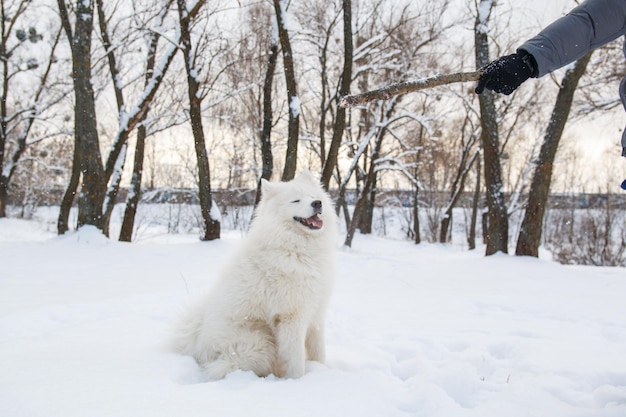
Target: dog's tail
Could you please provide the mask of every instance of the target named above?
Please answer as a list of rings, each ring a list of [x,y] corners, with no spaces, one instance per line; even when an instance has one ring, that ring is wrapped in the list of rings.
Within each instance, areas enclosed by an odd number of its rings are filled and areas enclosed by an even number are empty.
[[[202,323],[202,314],[199,314],[192,308],[186,311],[176,322],[172,330],[172,336],[169,341],[170,350],[181,354],[195,356],[194,347],[197,343]]]
[[[224,358],[220,358],[214,361],[206,362],[202,363],[200,366],[205,376],[211,381],[215,381],[219,380],[223,378],[228,374],[236,370],[237,368],[236,364],[232,361]]]
[[[271,374],[277,374],[276,363],[276,356],[274,343],[264,337],[248,339],[246,335],[241,335],[242,339],[230,344],[225,344],[217,356],[207,361],[199,360],[202,369],[207,377],[211,380],[218,380],[223,378],[228,374],[236,370],[251,371],[260,377],[266,377]]]

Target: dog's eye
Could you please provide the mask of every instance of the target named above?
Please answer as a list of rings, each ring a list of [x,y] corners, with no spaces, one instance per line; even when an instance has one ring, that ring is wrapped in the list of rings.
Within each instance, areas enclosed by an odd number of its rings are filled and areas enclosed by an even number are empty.
[[[301,201],[299,200],[295,200],[290,203],[298,203]]]

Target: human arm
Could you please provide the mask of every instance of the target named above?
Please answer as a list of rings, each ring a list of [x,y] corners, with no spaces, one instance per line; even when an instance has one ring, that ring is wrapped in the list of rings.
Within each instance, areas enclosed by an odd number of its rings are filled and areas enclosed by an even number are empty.
[[[626,27],[626,0],[587,0],[572,10],[566,15],[558,19],[544,29],[538,34],[524,43],[518,48],[518,52],[525,51],[534,57],[537,64],[537,76],[540,77],[571,63],[583,56],[588,52],[624,35]]]
[[[499,93],[510,94],[522,83],[530,77],[540,77],[573,62],[591,50],[601,46],[623,35],[626,29],[626,0],[587,0],[564,16],[556,20],[534,37],[530,39],[520,46],[515,54],[501,57],[481,69],[481,76],[475,92],[479,94],[486,88]],[[523,60],[528,65],[520,65]]]

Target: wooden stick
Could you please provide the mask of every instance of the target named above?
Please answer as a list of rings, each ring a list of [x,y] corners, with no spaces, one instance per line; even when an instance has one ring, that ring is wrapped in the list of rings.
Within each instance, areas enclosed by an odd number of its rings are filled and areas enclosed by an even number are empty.
[[[367,103],[376,100],[387,100],[394,96],[404,94],[438,86],[459,82],[477,81],[480,76],[480,71],[467,72],[448,74],[443,74],[417,80],[393,84],[379,89],[355,95],[349,95],[342,98],[340,104],[341,107],[352,107],[361,104]]]

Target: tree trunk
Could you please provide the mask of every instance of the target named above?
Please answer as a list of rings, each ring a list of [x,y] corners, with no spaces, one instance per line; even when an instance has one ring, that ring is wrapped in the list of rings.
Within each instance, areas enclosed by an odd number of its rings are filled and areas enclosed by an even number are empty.
[[[127,137],[129,132],[124,130],[121,134],[124,138],[120,139],[122,144],[121,150],[117,157],[117,160],[111,175],[109,185],[107,189],[103,206],[103,231],[106,236],[109,237],[110,220],[114,209],[117,202],[117,198],[121,182],[127,153],[128,141]],[[108,178],[105,169],[105,179]]]
[[[491,255],[500,252],[508,253],[508,216],[503,191],[501,172],[497,126],[493,121],[485,120],[485,114],[491,114],[486,118],[490,120],[495,113],[489,113],[496,110],[492,98],[480,100],[485,104],[480,105],[483,128],[483,132],[481,135],[483,146],[486,192],[486,196],[488,211],[487,216],[488,220],[486,237],[487,239],[486,255]],[[493,95],[489,93],[486,95]]]
[[[383,128],[377,135],[372,154],[369,168],[365,177],[365,179],[362,192],[357,201],[351,221],[349,225],[344,245],[350,247],[362,214],[365,207],[369,199],[371,193],[375,186],[376,180],[376,162],[379,156],[385,134],[385,129]]]
[[[481,181],[481,161],[479,156],[476,160],[477,167],[475,188],[472,203],[472,208],[470,226],[467,240],[469,249],[471,250],[475,249],[476,245],[476,235],[477,217],[479,206],[480,197]]]
[[[413,236],[413,240],[415,244],[421,244],[421,236],[419,214],[419,192],[420,190],[418,184],[414,185],[413,200],[413,207],[412,211],[413,223],[413,230],[414,234]]]
[[[349,95],[352,77],[353,53],[353,46],[351,18],[351,0],[343,0],[343,15],[344,55],[344,64],[341,79],[341,83],[337,100],[338,105],[344,96]],[[337,159],[340,146],[346,126],[346,108],[337,105],[335,120],[331,142],[322,173],[321,182],[324,188],[328,190],[333,171],[337,163]]]
[[[375,204],[377,176],[374,176],[370,189],[367,195],[359,215],[359,219],[358,228],[361,234],[372,234],[372,229],[373,221]]]
[[[99,140],[97,128],[94,94],[91,82],[91,36],[93,29],[93,17],[94,7],[93,0],[78,0],[76,6],[76,20],[72,43],[73,73],[75,96],[75,141],[79,151],[82,182],[78,210],[78,227],[86,225],[92,225],[102,230],[102,212],[106,189],[103,166],[99,146]]]
[[[69,216],[76,194],[80,179],[80,150],[75,139],[73,154],[71,173],[69,183],[64,195],[60,206],[59,215],[57,223],[57,232],[60,236],[69,230]],[[66,33],[70,46],[73,44],[73,35],[66,6],[64,0],[57,0],[62,26]]]
[[[138,205],[141,197],[141,187],[145,149],[146,129],[144,125],[138,126],[134,159],[133,174],[131,179],[130,190],[127,198],[125,211],[119,237],[119,241],[131,242],[134,226],[134,222]]]
[[[57,224],[57,232],[60,236],[69,230],[69,215],[74,202],[80,179],[80,152],[75,143],[73,154],[72,166],[70,178],[68,185],[61,202]]]
[[[372,183],[372,179],[375,174],[374,172],[374,164],[372,163],[365,182],[363,190],[356,203],[352,218],[348,227],[346,238],[344,242],[345,246],[351,247],[352,242],[362,213],[367,200],[368,200],[368,195],[371,189]]]
[[[299,133],[300,100],[298,96],[293,57],[288,30],[285,22],[286,4],[285,0],[273,0],[277,20],[278,32],[282,50],[283,62],[287,92],[289,113],[287,150],[286,153],[285,164],[282,176],[282,181],[286,181],[294,179],[297,167],[297,160]]]
[[[450,226],[452,223],[452,218],[453,210],[456,206],[460,197],[463,192],[467,176],[475,160],[480,156],[476,152],[471,158],[469,157],[471,144],[470,147],[463,147],[461,158],[455,178],[452,185],[452,189],[450,197],[442,218],[440,227],[440,243],[445,243],[450,241],[451,235]]]
[[[7,56],[7,41],[0,39],[0,56],[4,58],[0,60],[0,64],[2,67],[2,87],[0,103],[0,176],[4,171],[5,148],[7,144],[8,113],[7,102],[7,98],[9,91],[9,60]],[[0,184],[0,217],[6,217],[6,209],[8,193],[8,178],[7,181],[3,181]]]
[[[346,227],[350,227],[349,226],[351,222],[350,218],[350,214],[347,202],[345,197],[347,186],[348,178],[345,183],[341,184],[338,191],[338,195],[335,206],[335,210],[338,217],[342,209],[344,216],[344,220]],[[340,176],[339,170],[337,168],[337,175]]]
[[[202,217],[204,222],[204,234],[201,240],[214,240],[220,238],[220,219],[212,217],[212,205],[213,205],[210,181],[210,170],[207,151],[201,122],[201,109],[199,100],[195,100],[196,102],[190,106],[190,117],[191,121],[198,167],[199,193],[199,197]]]
[[[579,81],[585,71],[593,52],[590,52],[577,61],[572,69],[568,70],[562,81],[561,85],[536,165],[535,172],[530,186],[528,202],[518,238],[516,250],[516,256],[531,256],[538,257],[538,252],[541,241],[543,222],[551,181],[553,165],[558,146],[569,115],[574,95]]]
[[[257,185],[257,191],[255,201],[255,207],[261,199],[261,179],[271,180],[273,172],[273,155],[271,141],[271,134],[273,118],[272,105],[272,92],[273,82],[278,53],[278,43],[272,42],[269,53],[268,62],[263,88],[263,123],[260,140],[261,144],[262,173]]]
[[[186,9],[185,0],[177,0],[180,20],[182,47],[187,75],[188,87],[190,121],[194,140],[198,169],[199,191],[199,197],[202,217],[204,224],[204,234],[201,240],[212,240],[220,238],[220,220],[212,218],[212,200],[210,180],[210,171],[208,157],[202,123],[201,108],[201,97],[199,93],[200,82],[197,78],[198,70],[195,66],[195,58],[192,51],[191,38],[189,29],[190,25],[189,16]]]
[[[450,207],[449,209],[445,211],[441,219],[440,224],[440,228],[439,243],[445,243],[449,242],[449,235],[450,237],[449,231],[450,225],[452,221],[452,211]]]
[[[8,178],[3,175],[0,175],[0,218],[3,218],[7,216],[6,210],[7,206],[8,194]]]
[[[501,172],[499,137],[494,93],[488,90],[479,95],[479,102],[481,114],[481,139],[484,157],[485,179],[488,213],[487,240],[486,255],[491,255],[500,252],[508,253],[508,216],[503,191]],[[477,69],[490,63],[488,39],[485,27],[489,17],[482,16],[485,20],[481,21],[480,12],[475,25],[475,41],[476,63]],[[493,3],[487,0],[481,0],[479,7],[485,3]]]
[[[488,227],[489,219],[488,212],[484,211],[481,214],[481,224],[483,243],[487,245],[488,239]]]

